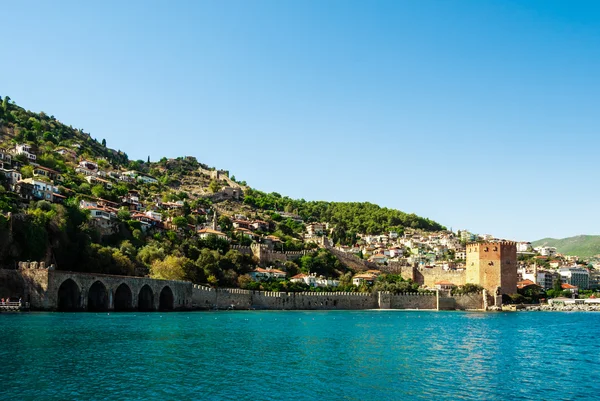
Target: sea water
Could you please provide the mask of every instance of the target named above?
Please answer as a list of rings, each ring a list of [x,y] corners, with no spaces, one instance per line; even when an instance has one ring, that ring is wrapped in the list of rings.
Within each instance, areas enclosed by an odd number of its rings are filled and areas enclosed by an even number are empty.
[[[0,313],[0,399],[108,399],[327,400],[549,400],[600,399],[600,313],[523,312],[515,313],[486,313],[399,311],[231,311],[227,312],[146,313]]]

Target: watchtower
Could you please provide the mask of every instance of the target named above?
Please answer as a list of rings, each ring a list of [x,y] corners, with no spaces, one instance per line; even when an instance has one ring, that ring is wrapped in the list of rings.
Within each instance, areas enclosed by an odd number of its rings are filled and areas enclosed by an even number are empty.
[[[480,285],[487,290],[490,295],[513,294],[517,292],[517,266],[516,243],[511,241],[500,241],[498,242],[488,242],[468,244],[466,248],[466,282]]]

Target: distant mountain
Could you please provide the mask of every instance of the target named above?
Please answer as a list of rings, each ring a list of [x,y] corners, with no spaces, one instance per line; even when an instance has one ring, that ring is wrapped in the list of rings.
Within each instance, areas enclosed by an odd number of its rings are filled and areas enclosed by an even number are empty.
[[[600,254],[600,235],[581,235],[562,239],[546,238],[531,242],[534,247],[545,245],[557,248],[558,252],[568,255],[578,256],[584,258],[588,258]]]

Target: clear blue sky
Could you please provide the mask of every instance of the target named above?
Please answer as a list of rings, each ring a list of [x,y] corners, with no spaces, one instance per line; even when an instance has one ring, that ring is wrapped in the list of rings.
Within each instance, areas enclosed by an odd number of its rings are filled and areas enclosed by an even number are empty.
[[[538,1],[282,1],[56,1],[13,1],[2,4],[2,51],[0,61],[0,92],[28,109],[47,112],[138,159],[193,155],[208,165],[226,169],[255,188],[309,200],[367,201],[432,218],[445,226],[520,240],[600,233],[598,166],[600,102],[600,1]]]

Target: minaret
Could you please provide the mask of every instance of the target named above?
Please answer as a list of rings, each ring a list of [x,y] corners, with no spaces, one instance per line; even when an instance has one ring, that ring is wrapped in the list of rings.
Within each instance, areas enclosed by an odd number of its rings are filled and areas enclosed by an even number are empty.
[[[534,277],[533,281],[535,284],[539,284],[538,281],[538,267],[537,262],[534,262],[533,271],[533,277]]]
[[[217,231],[217,213],[216,209],[213,209],[213,216],[212,229],[216,231]]]

